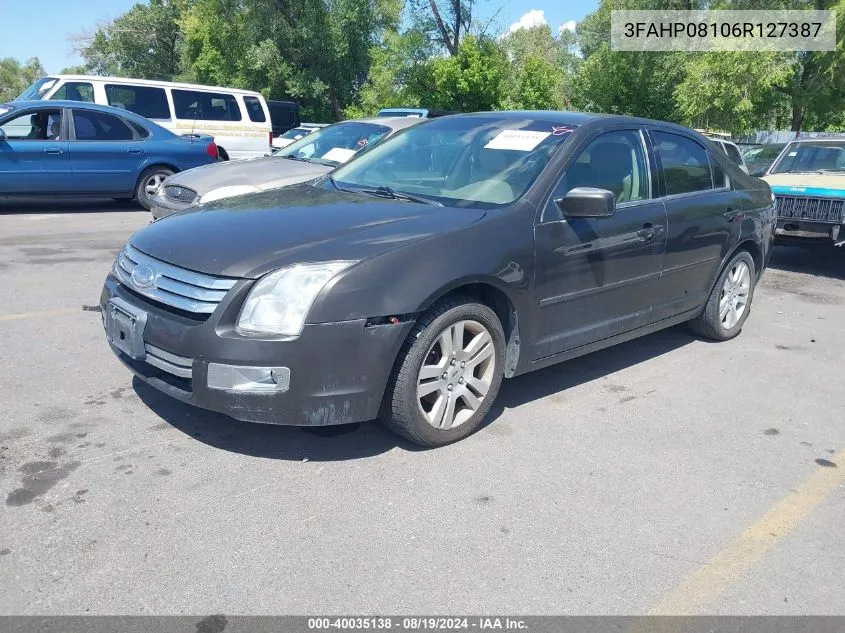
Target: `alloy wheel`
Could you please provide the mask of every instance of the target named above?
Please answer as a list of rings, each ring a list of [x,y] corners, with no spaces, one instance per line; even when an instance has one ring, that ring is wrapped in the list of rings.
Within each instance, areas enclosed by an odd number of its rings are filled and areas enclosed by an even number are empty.
[[[467,422],[481,406],[489,391],[495,374],[496,356],[493,338],[485,326],[475,320],[462,320],[447,327],[438,337],[428,352],[418,375],[417,396],[420,409],[427,423],[436,429],[448,430]]]
[[[751,274],[748,265],[742,261],[737,261],[730,270],[724,282],[719,301],[719,317],[723,327],[728,330],[736,326],[747,309],[749,299],[751,280]]]

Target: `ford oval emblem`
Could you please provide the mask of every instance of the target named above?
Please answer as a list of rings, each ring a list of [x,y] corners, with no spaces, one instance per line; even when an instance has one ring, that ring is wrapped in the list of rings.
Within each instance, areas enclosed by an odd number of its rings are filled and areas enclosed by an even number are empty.
[[[134,285],[139,288],[147,288],[154,287],[157,276],[156,272],[149,266],[142,264],[134,268],[131,274],[131,279]]]

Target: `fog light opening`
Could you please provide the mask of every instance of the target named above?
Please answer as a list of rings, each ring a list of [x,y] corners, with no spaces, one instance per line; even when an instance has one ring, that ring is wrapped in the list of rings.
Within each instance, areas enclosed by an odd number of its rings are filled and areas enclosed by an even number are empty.
[[[258,393],[277,392],[284,392],[289,389],[290,379],[290,369],[286,367],[264,367],[231,365],[215,363],[209,363],[207,375],[207,386],[211,389],[235,392],[254,392]]]

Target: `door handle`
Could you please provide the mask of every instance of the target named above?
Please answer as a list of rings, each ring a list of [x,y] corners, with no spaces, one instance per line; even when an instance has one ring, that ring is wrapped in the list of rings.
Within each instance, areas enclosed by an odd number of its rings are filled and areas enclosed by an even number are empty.
[[[655,237],[663,234],[664,230],[664,226],[654,226],[648,223],[635,233],[637,236],[647,241],[651,240]]]
[[[137,148],[130,148],[126,151],[130,154],[140,154],[142,153],[141,149]]]
[[[48,148],[44,149],[44,154],[57,155],[61,155],[64,151],[60,148]]]

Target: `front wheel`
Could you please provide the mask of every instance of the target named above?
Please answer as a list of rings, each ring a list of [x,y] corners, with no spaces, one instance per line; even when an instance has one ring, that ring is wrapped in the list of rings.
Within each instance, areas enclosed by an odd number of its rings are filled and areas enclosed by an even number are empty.
[[[175,172],[167,167],[155,166],[147,169],[142,173],[136,186],[136,200],[147,209],[151,209],[153,205],[152,198],[158,191],[165,179]]]
[[[498,393],[503,377],[505,342],[503,330],[498,318],[489,307],[463,299],[454,299],[440,303],[420,318],[401,351],[387,388],[380,418],[386,426],[415,443],[425,447],[434,447],[451,443],[470,435],[482,422]]]
[[[756,280],[755,265],[753,259],[747,251],[739,251],[723,270],[716,283],[701,315],[689,323],[693,331],[705,337],[719,341],[729,340],[739,334],[745,321],[749,315]]]

